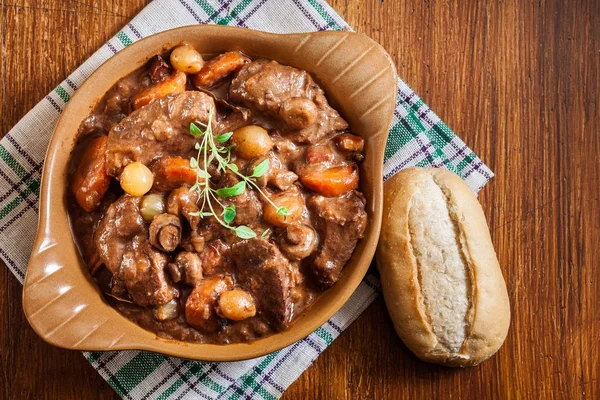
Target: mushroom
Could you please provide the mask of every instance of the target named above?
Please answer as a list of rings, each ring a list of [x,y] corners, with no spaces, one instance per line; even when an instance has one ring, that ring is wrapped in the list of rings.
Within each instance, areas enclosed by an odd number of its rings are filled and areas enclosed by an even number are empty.
[[[202,271],[202,263],[200,258],[196,253],[184,251],[178,254],[173,262],[168,264],[167,269],[173,281],[177,283],[180,282],[192,286],[196,286],[202,279],[203,274]]]
[[[162,251],[169,252],[173,251],[178,247],[181,240],[182,225],[180,219],[176,216],[169,214],[161,214],[154,217],[149,228],[149,239],[151,244],[158,249]]]
[[[287,226],[285,230],[280,237],[279,244],[281,251],[291,260],[297,261],[306,258],[315,250],[317,243],[317,237],[313,228],[304,224],[292,224]]]

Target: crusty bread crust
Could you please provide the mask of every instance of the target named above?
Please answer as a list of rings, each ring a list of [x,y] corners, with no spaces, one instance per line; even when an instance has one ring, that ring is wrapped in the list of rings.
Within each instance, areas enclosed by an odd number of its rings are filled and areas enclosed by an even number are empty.
[[[474,194],[462,179],[450,171],[432,168],[410,168],[400,172],[385,183],[383,225],[376,256],[378,268],[380,272],[385,301],[397,333],[407,346],[422,360],[452,366],[469,366],[478,364],[496,353],[506,338],[510,321],[510,308],[507,290],[497,259],[483,211]],[[457,240],[460,244],[465,263],[468,267],[470,308],[465,317],[467,327],[465,339],[460,350],[453,354],[440,343],[433,331],[426,310],[419,282],[417,261],[412,246],[409,225],[409,213],[413,196],[427,196],[421,189],[424,181],[431,177],[446,196],[449,214],[455,225]]]

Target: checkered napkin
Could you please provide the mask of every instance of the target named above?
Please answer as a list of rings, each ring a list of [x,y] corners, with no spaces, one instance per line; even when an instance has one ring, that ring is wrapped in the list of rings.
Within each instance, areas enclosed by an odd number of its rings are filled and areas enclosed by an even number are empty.
[[[59,116],[73,93],[92,72],[119,50],[144,37],[168,29],[184,25],[216,23],[280,33],[319,31],[328,29],[351,30],[345,21],[323,0],[155,0],[37,105],[16,125],[0,143],[0,256],[19,280],[23,281],[36,230],[40,176],[47,144]],[[122,397],[131,399],[246,398],[278,399],[286,389],[379,294],[379,281],[370,273],[343,308],[327,322],[306,338],[284,349],[260,358],[242,362],[224,363],[194,362],[141,351],[99,352],[84,352],[85,357]],[[475,193],[492,178],[493,174],[482,162],[429,108],[403,81],[399,79],[397,103],[385,154],[384,174],[386,179],[401,169],[411,166],[432,166],[448,168],[462,176]]]

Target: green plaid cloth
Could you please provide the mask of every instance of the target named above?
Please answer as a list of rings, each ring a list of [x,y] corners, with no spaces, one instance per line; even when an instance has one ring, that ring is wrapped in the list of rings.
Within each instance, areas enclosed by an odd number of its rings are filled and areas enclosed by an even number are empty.
[[[40,175],[48,142],[57,120],[71,95],[96,68],[121,49],[142,38],[158,32],[183,25],[212,23],[244,27],[279,33],[303,32],[332,29],[351,30],[341,17],[323,0],[155,0],[35,107],[16,125],[0,143],[0,256],[19,280],[23,281],[26,267],[31,251],[37,224]],[[147,352],[132,351],[110,352],[84,352],[85,357],[101,375],[122,397],[130,399],[251,398],[278,399],[285,390],[348,325],[368,306],[379,293],[379,281],[370,273],[344,307],[329,321],[306,338],[282,350],[254,360],[230,363],[212,363],[188,361]],[[412,166],[433,166],[447,168],[457,172],[477,193],[494,175],[469,148],[451,131],[405,83],[399,79],[397,104],[385,154],[384,174],[386,179],[401,169]]]

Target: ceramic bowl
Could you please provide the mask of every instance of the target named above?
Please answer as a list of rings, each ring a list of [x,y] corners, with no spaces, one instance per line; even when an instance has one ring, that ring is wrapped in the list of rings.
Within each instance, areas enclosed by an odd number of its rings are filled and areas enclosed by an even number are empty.
[[[360,283],[371,263],[380,232],[382,212],[382,169],[385,145],[396,99],[397,77],[395,67],[382,47],[364,35],[347,32],[326,32],[280,35],[237,28],[214,26],[189,26],[163,32],[136,42],[116,54],[93,73],[71,98],[58,122],[50,142],[43,171],[39,227],[23,288],[23,306],[27,319],[37,334],[50,344],[69,349],[100,351],[133,349],[146,350],[184,358],[208,361],[232,361],[258,357],[283,348],[305,337],[320,326],[342,307]],[[323,88],[330,102],[349,123],[352,131],[365,139],[365,160],[361,167],[361,190],[367,198],[368,225],[365,234],[336,284],[325,292],[307,311],[297,317],[289,329],[252,342],[226,345],[188,343],[160,338],[126,319],[107,303],[87,270],[75,244],[70,227],[66,201],[68,165],[79,125],[106,91],[121,78],[142,66],[153,55],[162,53],[185,39],[204,55],[212,55],[231,50],[239,50],[253,57],[264,57],[308,71]]]

